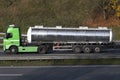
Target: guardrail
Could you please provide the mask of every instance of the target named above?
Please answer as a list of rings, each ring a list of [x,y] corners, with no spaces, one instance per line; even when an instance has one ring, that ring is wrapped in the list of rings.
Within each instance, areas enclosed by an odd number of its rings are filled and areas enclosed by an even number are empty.
[[[119,55],[111,54],[107,54],[109,53],[105,54],[47,54],[41,55],[37,54],[31,55],[20,54],[12,55],[0,55],[0,60],[38,60],[53,59],[106,59],[117,58],[115,59],[120,58],[120,53]]]
[[[3,38],[5,34],[6,33],[1,32],[0,35],[0,50],[3,45]]]
[[[0,44],[0,46],[3,46],[3,44]]]
[[[0,35],[5,35],[5,33],[3,32],[1,32]]]
[[[0,37],[0,47],[4,46],[3,45],[3,37]]]

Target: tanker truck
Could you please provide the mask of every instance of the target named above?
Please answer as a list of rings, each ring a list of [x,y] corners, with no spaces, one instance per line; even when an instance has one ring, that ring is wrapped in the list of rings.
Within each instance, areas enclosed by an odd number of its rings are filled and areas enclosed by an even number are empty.
[[[4,52],[9,52],[14,54],[23,52],[28,53],[32,52],[33,53],[37,52],[42,54],[47,53],[50,51],[59,50],[70,50],[74,52],[75,53],[99,53],[104,50],[102,49],[110,48],[114,48],[118,47],[116,43],[116,42],[113,41],[113,36],[112,29],[109,29],[105,27],[91,28],[85,27],[73,28],[62,28],[61,26],[51,27],[45,27],[41,26],[29,27],[27,34],[25,39],[23,39],[21,35],[20,28],[16,26],[12,25],[10,25],[7,30],[6,34],[3,40],[4,44],[3,49],[4,47]]]

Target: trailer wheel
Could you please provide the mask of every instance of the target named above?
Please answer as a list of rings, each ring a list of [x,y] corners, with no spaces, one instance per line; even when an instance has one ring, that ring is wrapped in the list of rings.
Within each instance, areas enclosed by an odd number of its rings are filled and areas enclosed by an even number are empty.
[[[98,46],[97,45],[94,49],[94,52],[97,53],[101,52],[101,48]]]
[[[43,54],[45,54],[47,52],[47,48],[44,46],[38,48],[38,53]]]
[[[81,51],[81,47],[79,46],[75,46],[73,49],[74,52],[76,53],[80,53]]]
[[[11,46],[10,49],[10,53],[15,54],[17,54],[18,50],[17,46]]]
[[[90,53],[91,51],[91,50],[90,46],[85,46],[83,50],[85,54],[86,53]]]

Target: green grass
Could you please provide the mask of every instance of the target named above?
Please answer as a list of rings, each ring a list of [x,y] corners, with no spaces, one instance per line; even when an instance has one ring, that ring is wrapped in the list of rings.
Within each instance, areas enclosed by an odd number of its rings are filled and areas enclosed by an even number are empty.
[[[44,66],[59,65],[119,65],[120,63],[120,59],[99,59],[95,60],[97,59],[92,60],[86,59],[80,59],[78,60],[40,60],[28,61],[30,60],[26,61],[0,61],[0,66]]]

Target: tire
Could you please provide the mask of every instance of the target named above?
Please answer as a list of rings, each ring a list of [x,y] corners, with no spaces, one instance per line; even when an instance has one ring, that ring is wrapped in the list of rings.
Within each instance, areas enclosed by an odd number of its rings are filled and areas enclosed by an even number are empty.
[[[83,50],[85,54],[86,53],[90,53],[91,51],[91,50],[90,46],[85,46]]]
[[[98,46],[97,45],[94,49],[95,54],[96,53],[100,53],[101,52],[101,48]]]
[[[76,53],[80,53],[82,51],[80,46],[75,46],[73,49],[74,52]]]
[[[47,52],[47,48],[44,46],[42,46],[38,48],[38,53],[43,54],[45,54]]]
[[[15,46],[11,46],[10,49],[10,53],[15,54],[19,53],[18,52],[18,48]]]

